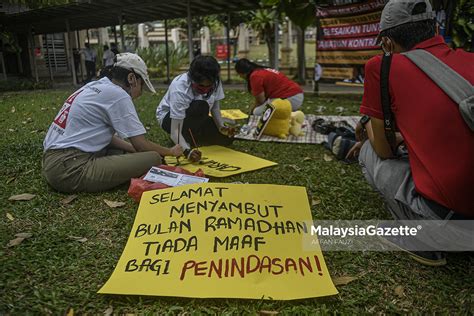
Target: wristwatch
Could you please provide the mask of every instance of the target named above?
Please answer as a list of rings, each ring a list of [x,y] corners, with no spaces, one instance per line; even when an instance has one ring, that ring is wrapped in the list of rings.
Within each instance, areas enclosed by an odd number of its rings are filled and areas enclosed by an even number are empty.
[[[368,115],[363,115],[360,120],[361,121],[359,121],[364,128],[365,128],[365,125],[369,122],[370,118]]]

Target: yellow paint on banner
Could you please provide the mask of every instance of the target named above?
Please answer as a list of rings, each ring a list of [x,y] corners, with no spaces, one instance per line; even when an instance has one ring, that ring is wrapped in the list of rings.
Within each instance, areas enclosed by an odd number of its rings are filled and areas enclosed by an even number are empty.
[[[342,64],[346,65],[349,64],[360,65],[364,64],[371,58],[382,53],[380,50],[367,50],[365,51],[317,51],[316,56],[317,63],[324,64]]]
[[[343,67],[323,67],[322,77],[324,78],[337,79],[343,79],[352,78],[353,76],[353,68]]]
[[[365,85],[362,83],[356,83],[348,82],[338,81],[334,84],[342,86],[357,87],[362,87]]]
[[[226,110],[221,110],[221,116],[224,118],[226,118],[234,120],[244,119],[248,118],[248,115],[240,110],[238,109],[228,109]]]
[[[276,165],[277,163],[257,157],[234,150],[224,147],[215,145],[215,146],[198,147],[202,154],[202,158],[200,162],[194,163],[189,162],[188,160],[180,161],[179,167],[187,170],[191,172],[195,172],[199,169],[203,170],[206,176],[219,177],[225,177],[246,172],[260,169]],[[175,157],[166,157],[165,160],[168,165],[176,166],[177,163]]]
[[[208,183],[144,192],[127,244],[108,282],[98,292],[102,294],[147,295],[210,298],[235,298],[288,300],[333,295],[338,293],[333,284],[316,236],[311,236],[311,214],[305,187],[253,184],[236,184]],[[309,237],[317,247],[302,242]]]

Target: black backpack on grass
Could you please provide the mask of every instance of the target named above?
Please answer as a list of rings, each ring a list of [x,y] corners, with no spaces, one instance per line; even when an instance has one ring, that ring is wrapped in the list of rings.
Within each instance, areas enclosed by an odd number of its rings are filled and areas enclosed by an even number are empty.
[[[328,122],[321,118],[319,118],[313,122],[312,126],[315,131],[320,134],[327,135],[328,141],[323,145],[334,154],[338,160],[344,160],[347,154],[356,142],[355,135],[355,131],[350,125],[346,124],[343,126],[335,126],[333,122]]]

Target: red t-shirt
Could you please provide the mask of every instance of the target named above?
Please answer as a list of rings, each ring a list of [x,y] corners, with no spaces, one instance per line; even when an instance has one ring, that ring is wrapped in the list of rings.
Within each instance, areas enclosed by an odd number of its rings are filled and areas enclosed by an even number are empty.
[[[397,126],[403,137],[408,148],[410,165],[416,189],[421,195],[446,207],[458,213],[474,217],[474,133],[470,130],[459,112],[458,105],[423,72],[406,57],[399,54],[394,54],[390,71],[389,86],[392,103],[392,110],[394,114]],[[437,36],[419,44],[414,48],[425,49],[452,68],[472,84],[474,83],[474,54],[460,50],[453,50],[448,47],[441,36]],[[380,80],[381,56],[376,56],[368,61],[365,67],[365,75],[364,94],[360,112],[379,119],[383,119],[380,91]]]
[[[251,93],[255,96],[263,92],[264,92],[266,98],[287,98],[303,92],[303,91],[299,85],[286,77],[285,75],[278,71],[273,69],[267,68],[263,68],[261,69],[257,69],[252,72],[249,79],[250,83]]]

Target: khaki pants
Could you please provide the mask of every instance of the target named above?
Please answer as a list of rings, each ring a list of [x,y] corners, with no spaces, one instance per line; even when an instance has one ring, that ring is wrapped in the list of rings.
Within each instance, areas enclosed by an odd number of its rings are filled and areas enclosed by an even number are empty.
[[[465,249],[472,249],[473,231],[471,221],[467,218],[455,213],[449,209],[425,198],[416,191],[409,164],[408,157],[382,160],[375,152],[369,141],[366,141],[362,147],[359,156],[359,162],[362,167],[362,172],[371,186],[383,196],[388,210],[395,220],[406,221],[419,221],[423,227],[423,232],[415,236],[424,246],[433,249],[471,251]],[[442,216],[439,214],[447,214]]]
[[[126,182],[135,177],[139,177],[146,173],[151,167],[161,164],[161,158],[159,154],[155,152],[145,152],[124,154],[120,151],[107,150],[103,150],[97,153],[88,153],[72,148],[65,149],[49,150],[44,153],[43,158],[43,168],[42,172],[48,183],[54,188],[59,191],[66,192],[97,192],[107,190]]]
[[[368,140],[362,146],[359,156],[359,162],[362,168],[363,174],[371,186],[382,195],[394,219],[399,220],[418,220],[427,219],[436,220],[445,219],[439,217],[432,207],[444,208],[439,205],[431,205],[426,199],[416,192],[415,187],[411,173],[409,162],[407,157],[383,160],[379,158]]]

